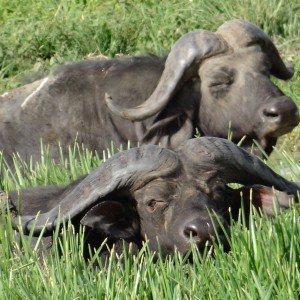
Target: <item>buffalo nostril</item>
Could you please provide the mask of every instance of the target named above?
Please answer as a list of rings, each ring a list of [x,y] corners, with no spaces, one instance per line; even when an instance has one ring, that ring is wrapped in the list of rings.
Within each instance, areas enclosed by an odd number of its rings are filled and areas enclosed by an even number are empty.
[[[191,225],[189,226],[187,226],[184,230],[184,235],[188,238],[193,238],[193,239],[199,236],[199,234],[196,227]]]
[[[206,228],[205,224],[199,222],[199,224],[197,223],[187,224],[184,229],[183,233],[186,240],[195,242],[198,246],[204,245],[202,246],[204,246],[207,241],[212,241],[213,239],[213,235],[210,229],[211,228]]]
[[[274,108],[269,108],[271,109],[264,109],[263,112],[264,116],[268,118],[278,118],[279,116],[279,115],[278,111]]]
[[[275,124],[280,127],[274,129],[278,130],[283,127],[296,126],[299,122],[299,114],[297,105],[288,97],[280,97],[275,99],[273,103],[270,103],[261,108],[260,113],[262,120],[270,124]]]

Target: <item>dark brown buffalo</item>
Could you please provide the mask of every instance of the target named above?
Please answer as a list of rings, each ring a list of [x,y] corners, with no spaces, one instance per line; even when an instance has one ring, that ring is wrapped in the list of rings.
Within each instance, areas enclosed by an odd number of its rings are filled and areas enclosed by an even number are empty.
[[[265,33],[254,25],[245,21],[235,20],[224,24],[214,33],[203,30],[190,32],[177,41],[166,59],[153,56],[90,60],[66,65],[41,80],[0,95],[0,149],[4,149],[5,156],[8,160],[11,153],[18,152],[22,158],[28,160],[31,155],[34,161],[40,159],[40,142],[50,145],[52,157],[59,158],[58,141],[66,153],[68,145],[73,144],[76,137],[78,142],[83,143],[91,150],[95,149],[101,151],[110,147],[112,142],[118,148],[121,144],[126,145],[128,140],[134,144],[159,144],[169,147],[177,147],[181,142],[194,137],[196,127],[202,135],[227,138],[229,127],[233,134],[233,141],[238,142],[245,135],[243,146],[248,147],[255,138],[267,153],[271,152],[279,136],[291,131],[299,122],[298,110],[293,100],[283,94],[270,80],[271,75],[284,80],[290,79],[293,75],[293,68],[285,66],[275,46]],[[139,107],[129,110],[123,110],[113,104],[125,107]],[[108,95],[105,102],[105,93],[109,94],[113,100]]]
[[[249,189],[253,189],[253,204],[271,216],[283,209],[289,207],[290,200],[295,199],[300,187],[275,173],[255,156],[251,155],[231,142],[221,138],[203,137],[186,141],[177,150],[171,150],[152,145],[131,149],[115,155],[90,174],[65,187],[42,187],[21,191],[18,205],[18,194],[14,192],[9,194],[9,203],[14,212],[20,207],[19,216],[14,219],[15,228],[22,228],[27,235],[30,231],[37,236],[43,231],[44,236],[51,235],[55,227],[70,218],[76,228],[80,223],[90,230],[90,243],[99,244],[108,238],[108,242],[113,243],[121,239],[134,244],[138,248],[147,237],[151,250],[158,250],[158,243],[163,255],[172,254],[175,247],[183,254],[189,250],[192,240],[201,251],[206,244],[212,244],[217,235],[226,248],[227,242],[222,227],[229,232],[229,206],[234,217],[236,217],[241,206],[240,193],[244,193],[245,207],[250,208]],[[227,183],[239,183],[245,186],[235,190],[228,187]],[[277,190],[275,199],[271,186]]]

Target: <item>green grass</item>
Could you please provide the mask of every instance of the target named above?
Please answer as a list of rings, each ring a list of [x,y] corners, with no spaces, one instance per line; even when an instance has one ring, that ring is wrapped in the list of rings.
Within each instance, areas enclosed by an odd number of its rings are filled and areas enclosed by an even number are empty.
[[[185,5],[179,0],[160,1],[156,0],[134,1],[123,1],[111,0],[101,1],[91,0],[87,1],[73,0],[54,1],[44,0],[34,1],[0,0],[0,76],[3,80],[0,85],[0,92],[20,84],[25,80],[23,75],[30,70],[43,74],[56,65],[68,61],[78,60],[91,55],[102,55],[113,56],[119,53],[130,54],[150,52],[158,54],[166,53],[177,39],[183,34],[191,30],[203,28],[209,30],[215,30],[225,21],[235,18],[241,18],[254,22],[277,40],[280,46],[294,56],[299,48],[298,38],[300,33],[300,6],[297,0],[284,1],[280,0],[250,1],[233,0],[227,1],[214,0],[210,1],[200,0],[187,0]],[[27,80],[33,79],[28,75]]]
[[[271,220],[252,213],[249,230],[243,224],[243,218],[232,226],[231,251],[225,254],[221,247],[210,249],[202,256],[193,248],[193,263],[187,263],[186,259],[177,254],[171,259],[153,261],[153,254],[146,247],[136,256],[123,252],[123,260],[115,259],[113,253],[106,263],[106,267],[94,268],[93,262],[102,263],[97,255],[87,264],[83,259],[83,234],[73,235],[71,227],[65,230],[61,240],[56,238],[51,254],[39,260],[37,252],[29,248],[28,239],[21,236],[22,244],[16,242],[9,215],[2,214],[2,225],[0,229],[0,299],[298,299],[300,292],[300,233],[299,229],[300,207],[296,206]],[[294,78],[288,82],[275,81],[284,92],[300,104],[300,58],[299,54],[300,16],[300,5],[298,0],[283,1],[277,0],[228,1],[214,0],[167,1],[149,0],[141,1],[51,0],[0,0],[0,93],[41,76],[59,64],[98,55],[114,56],[118,54],[156,53],[161,55],[167,53],[174,42],[183,34],[191,30],[203,28],[214,31],[225,21],[235,18],[241,18],[254,22],[272,36],[285,59],[291,59],[295,62],[296,72]],[[58,163],[53,162],[45,149],[40,164],[26,164],[15,157],[16,172],[11,172],[0,158],[0,163],[4,173],[0,182],[1,189],[7,190],[45,184],[65,184],[101,164],[102,160],[81,146],[76,145],[70,149],[68,158],[62,156]],[[299,127],[294,132],[283,137],[267,163],[277,172],[294,181],[300,181],[299,152]],[[106,156],[113,154],[114,150],[110,149]],[[58,256],[58,248],[62,252],[62,256]]]
[[[58,232],[54,234],[54,245],[51,252],[40,260],[36,251],[30,249],[27,240],[21,234],[22,246],[14,241],[9,218],[3,218],[4,225],[0,228],[1,250],[2,258],[0,262],[0,293],[7,299],[298,299],[300,291],[300,274],[299,270],[300,256],[300,232],[299,227],[300,211],[299,207],[291,209],[273,220],[259,217],[255,212],[250,216],[250,225],[249,230],[244,227],[240,221],[232,225],[231,252],[225,253],[218,245],[213,249],[208,249],[201,257],[194,247],[190,250],[193,256],[193,262],[189,264],[185,258],[176,253],[173,258],[153,260],[153,253],[148,250],[147,245],[135,256],[125,252],[116,258],[113,250],[105,262],[100,261],[98,254],[94,256],[89,263],[83,260],[83,234],[73,235],[71,227],[65,227],[61,239],[57,240]],[[99,267],[94,267],[94,262],[98,263]],[[63,255],[57,254],[59,248]]]

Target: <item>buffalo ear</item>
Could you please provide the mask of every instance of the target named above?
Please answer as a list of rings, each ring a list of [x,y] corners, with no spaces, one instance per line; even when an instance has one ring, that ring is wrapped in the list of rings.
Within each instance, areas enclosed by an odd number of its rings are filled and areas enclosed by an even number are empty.
[[[194,121],[197,117],[195,113],[195,103],[199,103],[200,82],[198,78],[187,81],[173,96],[173,99],[171,105],[167,105],[162,111],[160,111],[150,127],[145,131],[143,136],[140,141],[145,144],[160,144],[165,147],[176,147],[184,141],[193,137],[195,132],[195,126]]]
[[[177,145],[181,143],[182,141],[193,137],[194,127],[191,120],[188,116],[183,114],[183,113],[179,116],[177,112],[176,114],[163,118],[158,118],[153,124],[145,133],[141,141],[146,144],[160,144],[165,147]]]
[[[247,186],[240,189],[243,195],[244,201],[247,203],[251,203],[258,209],[262,211],[269,216],[272,217],[286,209],[289,208],[293,201],[295,200],[293,196],[288,194],[284,192],[279,191],[273,188],[260,185],[254,185],[252,186]]]
[[[116,201],[105,201],[96,205],[89,210],[81,220],[80,223],[85,226],[95,229],[99,230],[112,237],[117,238],[127,239],[135,236],[138,232],[139,226],[139,222],[137,214],[131,209],[125,209],[128,207]]]

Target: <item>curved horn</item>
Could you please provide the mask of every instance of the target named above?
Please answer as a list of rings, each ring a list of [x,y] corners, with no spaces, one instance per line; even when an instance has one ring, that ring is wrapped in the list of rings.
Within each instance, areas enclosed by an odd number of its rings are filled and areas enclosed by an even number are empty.
[[[210,137],[203,137],[195,139],[188,140],[178,149],[179,155],[184,162],[184,164],[195,179],[197,175],[201,179],[202,176],[209,186],[210,180],[212,181],[220,179],[226,183],[257,184],[273,187],[274,186],[277,190],[284,191],[290,194],[296,195],[300,188],[297,184],[288,181],[273,171],[259,159],[255,156],[250,154],[233,143],[225,139]]]
[[[152,145],[143,147],[135,148],[117,154],[108,160],[82,180],[82,181],[60,201],[60,204],[49,211],[36,216],[20,216],[14,220],[14,226],[17,230],[20,225],[26,234],[33,228],[33,234],[38,235],[44,229],[44,235],[51,233],[57,224],[62,222],[68,218],[72,218],[92,205],[108,194],[115,190],[126,187],[135,190],[157,177],[163,177],[177,170],[180,165],[178,157],[173,151]]]
[[[287,67],[283,62],[277,49],[268,35],[262,30],[258,27],[251,23],[243,20],[233,20],[228,22],[227,22],[220,26],[216,33],[221,35],[228,43],[233,49],[238,48],[242,48],[251,46],[256,44],[260,45],[269,58],[271,63],[271,74],[280,79],[286,80],[291,78],[294,73],[294,68],[291,62]]]
[[[222,53],[228,49],[226,42],[224,40],[213,33],[203,30],[197,30],[189,33],[180,38],[173,46],[166,60],[165,67],[157,86],[151,96],[142,104],[134,108],[129,109],[125,109],[113,104],[112,100],[109,95],[105,94],[105,100],[108,107],[113,113],[124,118],[136,121],[140,121],[150,117],[163,109],[167,104],[175,92],[189,79],[193,76],[197,75],[200,63],[208,57]]]

